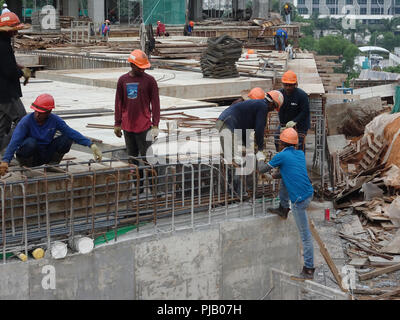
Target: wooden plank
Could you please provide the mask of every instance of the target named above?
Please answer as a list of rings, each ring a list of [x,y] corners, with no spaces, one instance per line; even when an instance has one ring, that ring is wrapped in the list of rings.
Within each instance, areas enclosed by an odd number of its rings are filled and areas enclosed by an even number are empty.
[[[334,276],[336,281],[340,288],[343,292],[347,292],[349,290],[344,289],[342,285],[342,279],[324,243],[320,237],[315,227],[315,225],[312,219],[309,219],[310,230],[314,238],[318,244],[320,249],[320,251],[332,273]]]
[[[347,264],[358,267],[367,266],[368,264],[368,258],[354,258]]]
[[[359,276],[360,280],[364,281],[365,280],[371,279],[383,274],[387,274],[395,271],[400,270],[400,263],[390,266],[383,268],[375,270],[371,272],[366,273]]]
[[[379,257],[373,256],[369,256],[368,259],[370,263],[371,266],[376,267],[385,267],[394,265],[400,263],[400,256],[395,256],[392,261]]]

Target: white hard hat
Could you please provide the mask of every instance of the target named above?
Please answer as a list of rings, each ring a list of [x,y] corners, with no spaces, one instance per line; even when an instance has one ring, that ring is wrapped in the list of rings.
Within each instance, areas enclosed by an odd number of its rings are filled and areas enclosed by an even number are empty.
[[[7,4],[5,3],[4,2],[3,7],[7,7]]]

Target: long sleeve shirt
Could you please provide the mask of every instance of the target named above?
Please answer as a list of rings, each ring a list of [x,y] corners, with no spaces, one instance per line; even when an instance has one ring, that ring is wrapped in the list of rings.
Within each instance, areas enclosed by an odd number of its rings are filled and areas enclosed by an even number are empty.
[[[128,73],[119,78],[117,86],[115,101],[115,126],[119,126],[124,130],[129,132],[140,133],[146,131],[152,126],[158,126],[160,119],[160,104],[158,87],[155,79],[150,75],[145,73],[141,76],[132,76]]]
[[[264,99],[256,100],[248,100],[234,104],[229,107],[222,112],[218,119],[224,122],[232,131],[236,129],[242,129],[242,140],[245,144],[246,133],[246,129],[253,129],[255,132],[255,137],[258,150],[263,150],[264,146],[264,133],[268,111],[268,102]]]
[[[91,140],[85,137],[77,131],[71,128],[58,116],[54,114],[50,114],[48,118],[44,124],[40,126],[36,121],[34,117],[34,113],[30,113],[22,118],[18,123],[14,131],[10,142],[3,156],[3,161],[10,162],[16,151],[22,144],[25,139],[29,137],[35,138],[39,146],[45,147],[51,143],[55,135],[57,130],[69,137],[72,140],[77,143],[88,147],[92,144]]]
[[[16,60],[11,43],[11,38],[4,32],[0,32],[0,103],[5,103],[9,102],[13,99],[20,98],[22,95],[21,87],[19,79],[23,74],[22,70],[17,66]]]
[[[296,127],[299,132],[306,133],[310,127],[310,118],[309,99],[307,94],[301,89],[295,88],[291,95],[287,95],[284,89],[280,89],[280,91],[284,97],[284,102],[279,111],[279,118],[281,126],[285,126],[287,122],[292,121],[296,122]]]

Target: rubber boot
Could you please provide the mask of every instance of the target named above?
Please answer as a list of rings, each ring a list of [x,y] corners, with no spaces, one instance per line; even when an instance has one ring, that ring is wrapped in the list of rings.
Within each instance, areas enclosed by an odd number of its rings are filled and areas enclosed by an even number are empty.
[[[54,152],[54,153],[51,158],[49,162],[49,164],[59,164],[61,161],[64,155],[64,153]]]
[[[20,166],[30,167],[34,167],[34,156],[28,157],[29,158],[24,158],[17,156],[16,157],[17,161],[18,161]]]
[[[301,272],[298,276],[291,276],[292,281],[293,280],[302,281],[309,280],[313,280],[314,276],[314,274],[315,268],[308,268],[304,266]]]
[[[290,211],[290,208],[285,208],[280,205],[279,208],[269,210],[271,213],[279,215],[279,217],[285,220],[286,220],[288,216],[288,212]]]

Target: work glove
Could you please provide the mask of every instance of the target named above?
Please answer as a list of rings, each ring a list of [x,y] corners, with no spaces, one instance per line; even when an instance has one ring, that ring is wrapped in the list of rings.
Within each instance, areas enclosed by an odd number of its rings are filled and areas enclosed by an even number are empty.
[[[261,161],[259,160],[265,161],[265,159],[266,159],[264,154],[262,153],[264,152],[259,151],[256,153],[256,157],[257,161]]]
[[[25,79],[23,83],[24,87],[27,84],[31,76],[31,70],[29,68],[25,67],[22,70],[24,79]]]
[[[119,137],[122,137],[122,132],[121,127],[117,126],[114,126],[114,133],[117,137],[121,138]]]
[[[0,164],[0,176],[2,176],[6,174],[7,173],[9,164],[6,162],[2,161]]]
[[[291,128],[295,127],[297,123],[293,121],[289,121],[288,123],[287,121],[286,128]]]
[[[268,171],[269,171],[270,167],[262,160],[260,160],[258,161],[257,162],[258,171],[261,173],[264,173]]]
[[[264,180],[270,181],[274,180],[274,178],[271,174],[265,173],[264,172],[263,177],[266,179]]]
[[[101,150],[97,147],[97,145],[93,143],[90,147],[92,150],[94,158],[97,161],[101,161],[102,159],[102,154]]]
[[[151,129],[151,135],[154,141],[156,139],[159,133],[159,129],[158,126],[152,126]]]
[[[234,161],[237,165],[242,166],[244,163],[245,162],[243,157],[235,156],[234,159]]]

